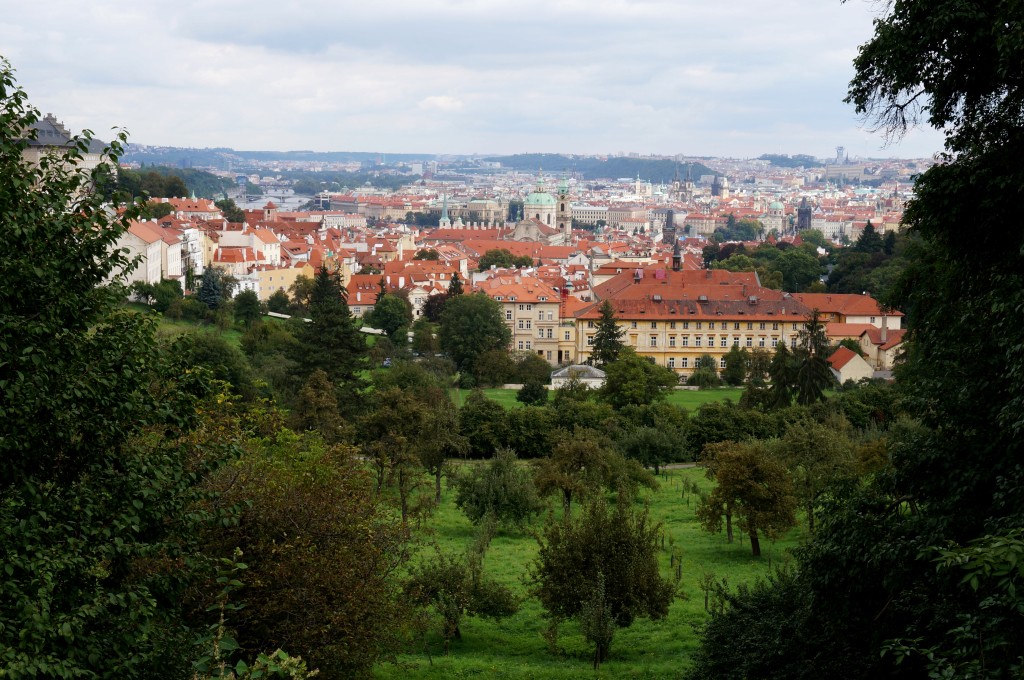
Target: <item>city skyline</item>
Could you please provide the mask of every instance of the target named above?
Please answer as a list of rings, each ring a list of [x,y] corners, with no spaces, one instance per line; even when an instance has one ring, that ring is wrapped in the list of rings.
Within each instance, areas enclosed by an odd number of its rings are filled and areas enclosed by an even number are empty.
[[[751,158],[767,152],[832,157],[840,144],[851,157],[925,157],[941,150],[941,135],[929,129],[913,130],[900,143],[883,148],[884,138],[867,130],[844,98],[858,44],[870,38],[877,3],[792,0],[767,4],[750,0],[723,5],[687,2],[495,2],[471,4],[443,0],[362,5],[308,2],[283,8],[260,2],[157,2],[138,6],[114,0],[89,4],[51,2],[59,19],[43,21],[25,4],[10,9],[0,24],[0,53],[10,60],[33,106],[56,115],[75,131],[86,127],[109,139],[111,126],[123,126],[138,144],[287,151],[291,150],[482,154],[539,152],[597,154],[625,152]]]

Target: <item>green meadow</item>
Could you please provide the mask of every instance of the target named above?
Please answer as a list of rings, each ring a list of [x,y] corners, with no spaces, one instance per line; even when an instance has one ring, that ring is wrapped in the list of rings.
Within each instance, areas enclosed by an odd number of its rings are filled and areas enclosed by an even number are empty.
[[[542,520],[524,532],[500,531],[493,541],[484,563],[485,574],[510,586],[525,599],[519,613],[498,622],[470,617],[463,619],[461,642],[453,640],[449,657],[443,656],[443,644],[439,634],[428,635],[424,652],[401,656],[397,665],[380,665],[375,671],[380,678],[576,678],[583,676],[614,678],[674,678],[682,675],[698,642],[698,630],[706,616],[700,579],[710,572],[732,586],[758,578],[787,559],[787,550],[798,544],[804,534],[802,528],[793,529],[783,540],[762,542],[763,557],[753,559],[749,542],[740,534],[732,545],[727,543],[724,534],[710,535],[701,529],[694,516],[696,495],[684,491],[693,481],[703,489],[711,487],[701,468],[670,469],[659,478],[660,489],[643,495],[637,507],[648,506],[652,517],[664,527],[665,542],[660,554],[663,576],[673,574],[671,553],[675,552],[683,562],[678,594],[666,619],[656,622],[640,618],[630,628],[617,630],[612,646],[612,657],[595,673],[591,668],[592,650],[573,623],[565,624],[560,631],[557,654],[550,651],[542,634],[547,624],[538,601],[528,598],[524,575],[538,548],[533,532],[542,528]],[[463,552],[472,540],[474,528],[453,503],[454,492],[447,489],[441,507],[425,523],[427,534],[420,554],[431,554],[434,542],[444,551]]]

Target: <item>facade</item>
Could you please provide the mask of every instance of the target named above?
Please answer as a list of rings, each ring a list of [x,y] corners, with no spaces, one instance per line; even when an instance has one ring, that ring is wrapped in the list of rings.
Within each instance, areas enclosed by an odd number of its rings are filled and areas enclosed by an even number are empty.
[[[559,362],[560,299],[559,292],[536,277],[518,276],[498,276],[481,283],[477,289],[502,304],[503,317],[512,332],[511,350],[536,353],[553,365]]]

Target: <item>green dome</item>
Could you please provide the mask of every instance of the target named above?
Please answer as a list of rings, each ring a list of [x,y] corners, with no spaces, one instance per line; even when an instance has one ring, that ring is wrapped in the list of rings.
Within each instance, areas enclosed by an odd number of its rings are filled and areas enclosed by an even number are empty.
[[[531,205],[538,206],[536,205],[551,206],[555,205],[555,199],[549,194],[542,192],[534,192],[527,196],[524,202],[524,206]]]
[[[784,206],[781,202],[777,201],[773,201],[769,206],[769,210],[784,210]]]

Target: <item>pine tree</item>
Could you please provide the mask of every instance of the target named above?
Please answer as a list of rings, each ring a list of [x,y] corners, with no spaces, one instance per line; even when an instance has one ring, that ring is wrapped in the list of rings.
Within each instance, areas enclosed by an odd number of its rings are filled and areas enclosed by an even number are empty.
[[[597,329],[593,338],[593,347],[591,355],[591,360],[593,364],[600,367],[616,361],[624,345],[622,341],[625,331],[617,325],[613,308],[609,300],[605,300],[600,307],[601,316],[597,324]]]
[[[454,272],[450,281],[447,292],[449,297],[463,294],[463,284],[458,272]]]

